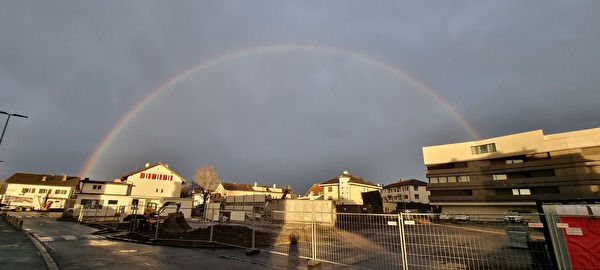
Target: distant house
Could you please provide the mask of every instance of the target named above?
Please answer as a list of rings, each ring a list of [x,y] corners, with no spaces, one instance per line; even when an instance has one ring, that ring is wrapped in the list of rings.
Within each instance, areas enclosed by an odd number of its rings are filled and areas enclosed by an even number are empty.
[[[381,186],[368,181],[358,176],[352,175],[348,171],[344,171],[343,173],[327,181],[321,183],[317,186],[324,188],[323,195],[325,200],[330,200],[334,201],[336,205],[363,205],[363,200],[362,193],[377,190],[382,190]]]
[[[263,213],[268,204],[271,200],[296,198],[296,194],[289,186],[285,187],[278,187],[274,184],[273,186],[259,186],[258,183],[250,184],[242,184],[221,182],[217,187],[211,197],[211,201],[205,212],[205,218],[212,220],[221,220],[224,216],[228,219],[233,220],[242,221],[249,217]]]
[[[324,188],[318,184],[313,184],[306,192],[302,198],[299,199],[318,200],[322,200],[324,197]]]
[[[429,197],[430,193],[427,186],[427,183],[419,180],[413,179],[403,179],[401,180],[390,184],[383,187],[382,194],[383,199],[388,202],[401,203],[412,203],[410,202],[418,203],[429,204]]]
[[[104,209],[101,213],[115,213],[119,211],[127,213],[131,213],[136,208],[139,214],[152,209],[156,210],[166,202],[172,202],[181,203],[181,210],[191,210],[193,198],[180,198],[181,191],[182,187],[187,181],[173,170],[169,168],[169,165],[159,162],[154,164],[147,164],[144,168],[133,171],[122,176],[122,177],[111,182],[107,181],[97,181],[85,179],[81,182],[80,192],[77,197],[76,208],[93,209]],[[189,216],[191,212],[184,213]]]
[[[24,173],[16,173],[6,180],[4,186],[5,193],[1,203],[20,207],[14,208],[17,210],[38,210],[43,208],[54,209],[63,209],[74,194],[80,180],[79,177],[64,175],[46,174]]]
[[[128,183],[117,179],[113,182],[92,180],[86,178],[80,182],[80,188],[77,195],[76,208],[83,207],[90,209],[104,209],[112,214],[114,214],[119,206],[131,206],[131,192],[133,187],[133,183]]]
[[[287,199],[296,196],[293,190],[289,186],[285,187],[278,187],[274,184],[271,186],[260,186],[256,183],[252,184],[241,184],[233,183],[221,182],[215,190],[214,195],[210,198],[216,198],[232,196],[255,195],[263,195],[267,196],[272,199],[280,199],[285,195]]]

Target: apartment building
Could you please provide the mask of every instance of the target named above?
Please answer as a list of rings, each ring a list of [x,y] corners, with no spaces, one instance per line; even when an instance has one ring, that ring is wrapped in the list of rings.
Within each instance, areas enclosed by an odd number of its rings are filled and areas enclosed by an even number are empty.
[[[526,212],[536,212],[535,200],[564,199],[591,199],[600,198],[600,128],[587,129],[546,135],[542,130],[538,130],[473,141],[423,147],[424,162],[427,168],[426,175],[429,180],[430,204],[441,207],[444,211],[467,212],[477,211],[481,212],[504,213],[509,211]]]

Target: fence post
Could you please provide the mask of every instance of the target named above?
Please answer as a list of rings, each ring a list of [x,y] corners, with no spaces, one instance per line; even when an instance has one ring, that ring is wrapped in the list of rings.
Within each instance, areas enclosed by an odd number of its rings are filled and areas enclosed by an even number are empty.
[[[154,237],[156,241],[158,239],[158,235],[160,220],[160,216],[157,212],[157,220],[156,224],[155,237]]]
[[[313,206],[311,209],[312,216],[311,219],[311,243],[312,259],[308,261],[308,266],[310,267],[314,266],[319,265],[320,262],[317,260],[316,249],[317,244],[316,243],[316,230],[317,232],[316,225],[315,209]]]
[[[252,250],[255,250],[256,244],[255,246],[256,238],[256,224],[257,226],[255,215],[256,215],[255,210],[254,203],[255,199],[255,195],[253,195],[252,210],[253,227],[252,230]]]
[[[312,258],[315,262],[316,260],[316,223],[315,219],[314,206],[312,209],[312,218],[311,216],[312,224],[311,240],[312,244]]]
[[[78,221],[81,222],[83,221],[84,213],[84,209],[83,204],[80,208],[79,217],[78,216]]]
[[[108,215],[108,211],[109,207],[107,206],[105,206],[106,210],[104,216],[103,221],[106,221],[106,219]]]
[[[407,270],[408,270],[408,260],[406,243],[405,239],[404,222],[404,218],[403,213],[398,213],[398,219],[399,223],[398,224],[400,232],[400,239],[402,263],[402,269]]]

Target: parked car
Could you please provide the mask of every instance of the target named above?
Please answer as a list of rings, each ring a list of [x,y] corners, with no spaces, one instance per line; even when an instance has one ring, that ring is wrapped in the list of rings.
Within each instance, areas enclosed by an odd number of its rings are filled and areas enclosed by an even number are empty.
[[[439,216],[439,220],[444,221],[449,221],[453,220],[454,216],[448,213],[441,213]]]
[[[454,216],[454,218],[455,221],[469,221],[470,219],[469,215],[468,215],[464,213],[461,213]]]
[[[518,223],[522,221],[521,216],[520,217],[519,213],[513,212],[509,212],[505,215],[504,220],[505,222],[510,223]]]

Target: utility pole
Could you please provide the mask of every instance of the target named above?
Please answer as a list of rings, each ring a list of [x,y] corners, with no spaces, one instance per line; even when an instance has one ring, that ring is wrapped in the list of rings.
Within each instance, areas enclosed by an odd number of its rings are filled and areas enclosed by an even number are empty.
[[[0,137],[0,145],[1,145],[4,135],[8,125],[9,121],[12,116],[24,118],[28,118],[27,116],[19,114],[4,112],[6,111],[0,111],[0,114],[4,114],[8,116],[3,129],[2,133]]]

